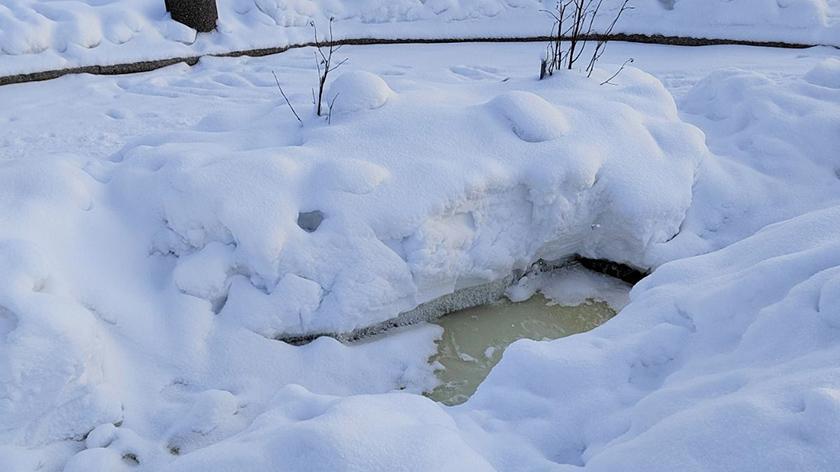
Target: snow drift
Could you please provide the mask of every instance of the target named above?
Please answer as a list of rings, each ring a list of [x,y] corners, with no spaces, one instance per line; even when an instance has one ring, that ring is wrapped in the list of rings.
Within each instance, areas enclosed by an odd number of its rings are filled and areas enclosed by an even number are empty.
[[[548,82],[504,83],[470,87],[439,86],[431,99],[428,90],[391,94],[381,78],[355,71],[338,77],[330,90],[341,90],[331,126],[312,118],[305,127],[289,126],[279,138],[273,124],[283,107],[245,119],[253,126],[207,127],[205,121],[186,134],[145,138],[121,151],[123,161],[111,175],[110,188],[128,203],[142,193],[150,227],[157,227],[152,252],[176,255],[175,282],[182,291],[208,300],[224,319],[248,316],[248,327],[266,336],[347,332],[379,322],[457,289],[499,280],[539,259],[555,260],[577,253],[645,266],[646,248],[674,237],[690,204],[695,168],[707,152],[698,130],[679,121],[672,98],[654,78],[631,69],[621,87],[599,87],[597,82],[570,74]],[[318,210],[325,216],[318,229],[309,234],[294,224],[300,213]],[[498,92],[521,87],[535,90],[503,93]],[[434,175],[433,179],[416,179],[417,175]],[[644,176],[633,171],[645,167]]]

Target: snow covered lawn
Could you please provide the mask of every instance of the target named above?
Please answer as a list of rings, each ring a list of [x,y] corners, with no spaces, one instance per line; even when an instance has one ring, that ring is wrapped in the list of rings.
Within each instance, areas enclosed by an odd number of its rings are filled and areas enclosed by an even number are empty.
[[[835,470],[840,462],[840,367],[840,59],[834,48],[787,51],[740,47],[684,48],[614,44],[592,80],[575,73],[535,81],[541,44],[434,45],[343,48],[351,62],[337,73],[328,96],[337,97],[331,124],[310,115],[310,88],[315,80],[310,49],[262,58],[211,59],[131,76],[70,76],[48,82],[0,87],[0,338],[0,470],[493,470],[710,470]],[[347,345],[325,336],[300,348],[274,340],[274,336],[346,332],[386,320],[453,291],[502,279],[539,259],[556,260],[575,253],[656,269],[632,291],[630,303],[614,319],[592,332],[550,342],[514,342],[470,401],[447,408],[417,394],[436,385],[429,359],[441,329],[425,323],[370,342]],[[272,70],[305,120],[300,127],[276,89]],[[629,56],[643,70],[627,69],[608,85],[599,85]],[[300,215],[318,211],[325,218],[299,226]]]

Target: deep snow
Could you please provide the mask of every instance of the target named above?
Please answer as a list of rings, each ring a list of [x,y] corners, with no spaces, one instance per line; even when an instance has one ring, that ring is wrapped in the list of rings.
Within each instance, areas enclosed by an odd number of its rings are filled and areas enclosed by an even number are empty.
[[[539,83],[534,78],[540,45],[474,45],[343,49],[350,58],[337,103],[346,103],[329,124],[310,115],[311,50],[257,59],[214,59],[133,76],[75,76],[44,83],[0,87],[0,238],[0,425],[0,466],[14,470],[138,470],[183,470],[369,469],[480,470],[561,469],[582,464],[597,470],[834,469],[840,455],[831,441],[838,423],[837,302],[840,94],[836,50],[781,51],[725,47],[686,49],[615,44],[607,61],[620,64],[629,55],[658,78],[631,68],[608,86],[570,73]],[[448,409],[416,394],[435,385],[429,358],[440,329],[426,324],[373,341],[348,346],[326,337],[299,348],[269,339],[276,334],[348,330],[387,318],[454,289],[497,279],[542,257],[552,259],[575,252],[658,268],[632,291],[630,304],[601,329],[555,342],[515,342],[470,402]],[[307,121],[300,128],[274,86],[273,69]],[[311,234],[298,226],[298,214],[318,210],[326,217]],[[719,71],[737,63],[750,69]]]

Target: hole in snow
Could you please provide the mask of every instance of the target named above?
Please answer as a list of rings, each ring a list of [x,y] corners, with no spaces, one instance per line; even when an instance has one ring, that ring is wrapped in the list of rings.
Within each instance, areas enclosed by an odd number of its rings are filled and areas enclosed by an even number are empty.
[[[309,212],[299,212],[297,223],[300,228],[307,232],[312,232],[316,231],[324,219],[324,214],[320,211],[317,210]]]
[[[140,464],[139,460],[136,454],[132,453],[125,453],[122,457],[123,461],[130,465],[134,465],[135,466]]]
[[[445,329],[437,347],[437,353],[429,361],[439,363],[443,368],[435,372],[441,384],[426,396],[448,405],[456,405],[464,402],[471,396],[490,371],[501,359],[503,351],[513,342],[520,339],[551,340],[594,329],[614,316],[616,312],[605,302],[591,300],[576,306],[564,306],[553,303],[539,293],[524,302],[514,303],[506,300],[453,313],[434,322]]]
[[[659,0],[660,5],[661,4],[664,9],[669,10],[673,10],[675,5],[676,0]]]

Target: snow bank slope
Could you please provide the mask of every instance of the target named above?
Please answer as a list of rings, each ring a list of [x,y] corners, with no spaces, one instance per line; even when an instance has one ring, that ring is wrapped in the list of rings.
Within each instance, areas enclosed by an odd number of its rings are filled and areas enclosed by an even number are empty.
[[[686,254],[708,252],[744,238],[764,226],[840,202],[840,162],[837,155],[840,142],[840,59],[828,58],[804,75],[774,77],[759,73],[735,69],[716,71],[698,83],[680,102],[684,118],[705,130],[708,144],[717,157],[702,162],[699,180],[694,189],[694,202],[679,236],[660,251],[654,259],[667,260]]]
[[[277,46],[312,41],[311,20],[325,26],[331,16],[336,18],[337,37],[356,38],[449,38],[531,36],[548,34],[551,23],[541,10],[553,8],[555,2],[546,0],[442,0],[421,2],[416,0],[371,0],[351,2],[298,0],[280,2],[273,0],[218,0],[219,20],[217,31],[210,34],[200,34],[170,19],[162,0],[122,0],[114,2],[25,0],[6,0],[0,7],[0,75],[5,75],[67,67],[119,63]],[[840,5],[834,0],[739,0],[636,0],[619,25],[616,32],[840,45]],[[607,10],[601,28],[611,19]]]

